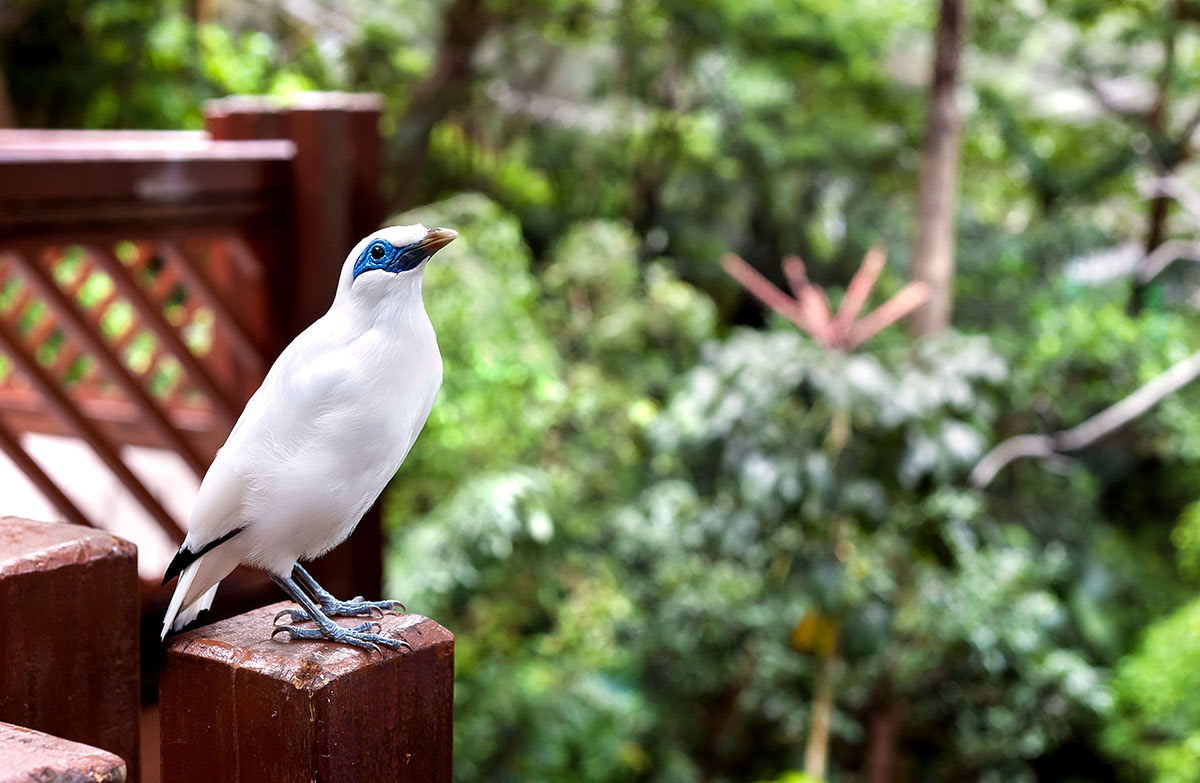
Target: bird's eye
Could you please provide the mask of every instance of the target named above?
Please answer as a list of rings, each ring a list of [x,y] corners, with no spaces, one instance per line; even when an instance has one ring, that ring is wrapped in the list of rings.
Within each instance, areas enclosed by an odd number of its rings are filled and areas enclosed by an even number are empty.
[[[371,248],[370,253],[371,258],[377,261],[381,259],[384,255],[384,248],[380,245],[376,245]]]

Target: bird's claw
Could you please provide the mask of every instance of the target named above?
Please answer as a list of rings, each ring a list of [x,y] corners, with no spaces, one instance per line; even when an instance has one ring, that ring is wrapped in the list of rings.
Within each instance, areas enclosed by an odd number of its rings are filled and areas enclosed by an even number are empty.
[[[394,649],[406,648],[413,649],[409,643],[401,639],[394,639],[371,631],[373,627],[382,630],[378,623],[365,622],[357,626],[351,627],[335,626],[335,629],[328,630],[320,628],[297,628],[291,625],[279,625],[272,632],[272,638],[282,632],[288,633],[290,640],[312,640],[323,639],[351,645],[372,652],[380,652],[379,643]]]
[[[373,601],[365,601],[360,595],[347,601],[327,601],[321,603],[321,610],[329,617],[356,617],[367,616],[381,618],[385,615],[385,611],[404,613],[406,607],[401,602],[389,600]],[[285,615],[291,616],[292,622],[303,622],[311,619],[309,613],[302,608],[281,610],[275,617],[275,622]]]
[[[360,595],[346,601],[333,601],[322,605],[322,609],[328,614],[338,616],[362,616],[366,615],[375,616],[375,612],[378,612],[378,617],[382,618],[386,612],[404,613],[406,609],[405,605],[399,601],[391,600],[367,601]]]
[[[306,611],[302,609],[285,609],[278,612],[273,619],[273,623],[277,626],[280,618],[286,616],[290,616],[292,622],[303,622],[311,619]]]

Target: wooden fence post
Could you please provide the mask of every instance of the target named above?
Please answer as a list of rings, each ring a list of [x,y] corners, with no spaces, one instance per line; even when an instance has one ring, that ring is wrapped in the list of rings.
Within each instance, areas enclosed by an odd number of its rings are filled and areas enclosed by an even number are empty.
[[[381,633],[409,641],[414,650],[372,653],[329,642],[271,640],[270,631],[275,614],[291,603],[279,603],[182,634],[172,643],[160,682],[162,773],[164,783],[257,783],[307,783],[311,781],[415,783],[449,783],[452,776],[453,636],[436,622],[417,615],[385,615]]]
[[[124,783],[128,780],[126,763],[114,754],[81,743],[73,742],[30,729],[0,722],[0,783],[27,783],[47,781],[89,781],[93,783]]]
[[[0,720],[113,752],[128,764],[128,781],[138,780],[140,681],[138,658],[139,586],[136,568],[136,546],[94,528],[0,517]]]
[[[261,97],[237,96],[206,103],[206,126],[215,140],[286,138],[296,146],[292,167],[291,216],[284,248],[275,247],[264,260],[268,267],[270,299],[268,309],[273,345],[267,354],[271,359],[297,335],[327,310],[333,299],[342,262],[359,239],[378,228],[386,215],[381,192],[383,149],[379,126],[383,100],[376,94],[314,93],[292,96],[287,104]],[[311,572],[324,586],[340,598],[359,594],[378,597],[382,583],[382,555],[381,512],[376,502],[349,540],[311,565]]]

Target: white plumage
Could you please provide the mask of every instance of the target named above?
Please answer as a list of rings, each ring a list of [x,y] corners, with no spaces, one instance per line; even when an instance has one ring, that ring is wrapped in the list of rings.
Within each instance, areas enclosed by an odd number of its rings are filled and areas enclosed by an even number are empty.
[[[183,569],[164,621],[163,632],[184,626],[211,605],[218,583],[241,563],[265,569],[280,581],[290,576],[297,562],[315,558],[343,542],[401,465],[426,421],[442,380],[442,364],[435,335],[422,301],[422,281],[428,257],[457,236],[450,230],[408,226],[386,228],[360,241],[343,264],[333,306],[284,350],[243,412],[203,480],[191,516],[188,534],[169,573],[201,553]]]

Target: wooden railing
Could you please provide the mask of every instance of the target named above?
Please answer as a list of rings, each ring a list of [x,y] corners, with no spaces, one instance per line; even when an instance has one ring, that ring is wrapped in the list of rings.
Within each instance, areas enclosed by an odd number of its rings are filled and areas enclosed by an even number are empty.
[[[69,522],[97,524],[72,496],[72,488],[37,461],[22,442],[26,433],[67,434],[81,439],[129,492],[164,534],[181,542],[187,520],[169,509],[128,465],[123,450],[133,444],[172,451],[200,478],[276,354],[330,304],[344,253],[381,221],[379,103],[376,96],[317,94],[296,98],[285,109],[258,98],[230,98],[207,105],[205,132],[0,131],[0,447]],[[378,523],[376,519],[341,558],[370,553],[356,568],[336,568],[333,582],[368,590],[379,585]]]
[[[341,783],[448,783],[452,778],[454,637],[429,617],[389,614],[375,619],[380,633],[407,642],[411,649],[367,652],[332,642],[271,639],[274,614],[293,605],[278,602],[172,638],[161,678],[159,730],[140,733],[153,718],[139,711],[138,589],[135,547],[94,529],[0,516],[0,781],[89,780],[140,783],[211,781],[337,781]]]

